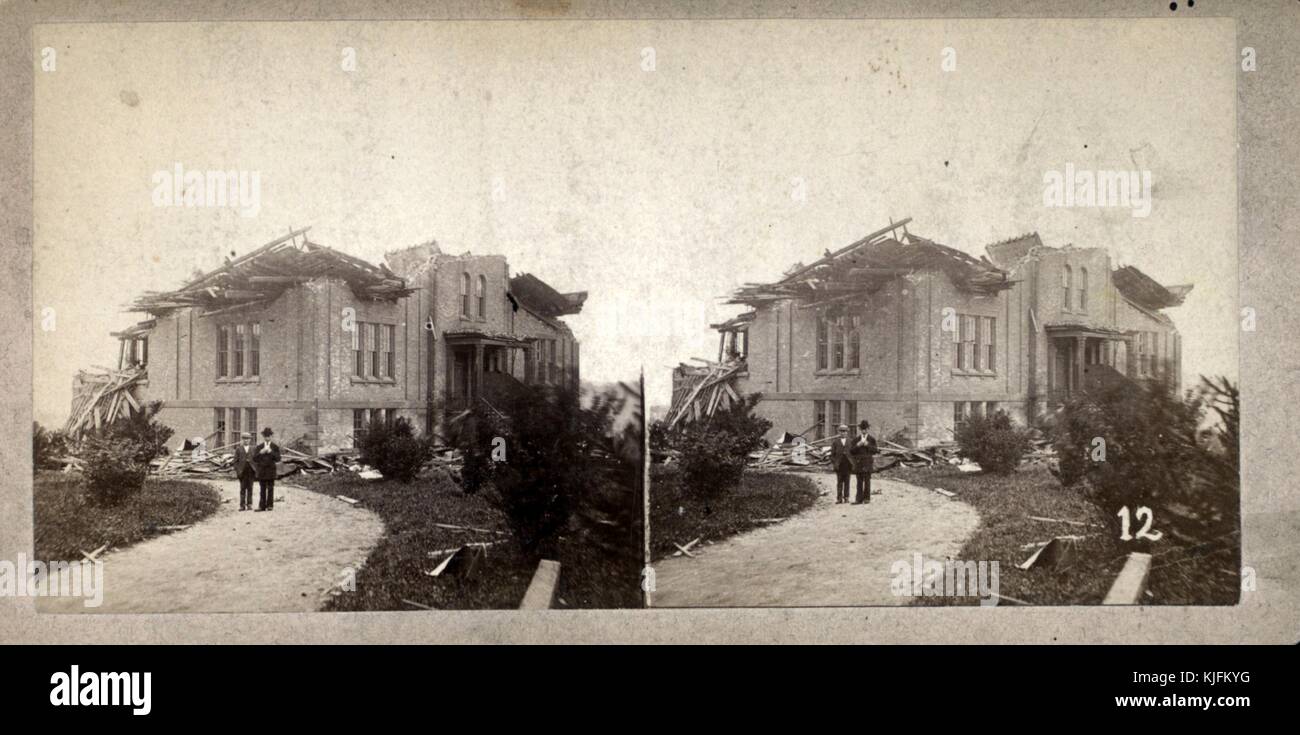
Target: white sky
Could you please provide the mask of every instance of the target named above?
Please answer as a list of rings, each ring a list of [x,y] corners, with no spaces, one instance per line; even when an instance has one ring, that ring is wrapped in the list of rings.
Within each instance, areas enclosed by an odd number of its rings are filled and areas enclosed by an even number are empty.
[[[106,335],[138,318],[119,309],[140,291],[175,288],[194,267],[212,268],[231,250],[241,254],[296,227],[310,225],[313,240],[377,262],[383,251],[436,238],[447,252],[505,253],[514,272],[533,272],[562,291],[589,290],[584,314],[569,319],[581,341],[584,378],[598,382],[631,378],[644,363],[652,405],[668,403],[670,367],[690,357],[716,357],[716,336],[706,326],[738,311],[719,302],[742,282],[772,280],[793,262],[810,260],[906,215],[912,231],[979,255],[987,243],[1036,229],[1048,245],[1102,246],[1163,282],[1197,284],[1185,306],[1171,312],[1184,334],[1186,373],[1237,374],[1235,46],[1231,19],[1127,21],[767,21],[154,24],[40,27],[36,46],[57,49],[57,71],[36,74],[35,414],[42,423],[62,423],[69,409],[72,376],[79,367],[115,362],[115,342]],[[1126,209],[1043,208],[1043,172],[1075,168],[1152,170],[1155,202],[1149,218],[1133,218]],[[261,210],[247,219],[231,209],[153,207],[151,175],[178,162],[190,168],[260,171]],[[57,329],[40,331],[41,308],[56,308]],[[356,48],[357,70],[340,69],[342,47]],[[956,71],[940,71],[942,48],[956,50]],[[643,70],[646,47],[654,48],[655,71]]]

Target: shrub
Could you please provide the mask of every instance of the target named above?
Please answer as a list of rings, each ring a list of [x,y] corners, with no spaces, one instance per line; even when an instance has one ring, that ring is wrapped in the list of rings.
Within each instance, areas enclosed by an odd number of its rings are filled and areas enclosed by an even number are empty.
[[[81,457],[85,466],[85,475],[91,498],[102,505],[116,505],[142,488],[152,460],[166,452],[166,443],[174,433],[172,429],[158,422],[156,418],[162,407],[162,402],[154,401],[125,419],[120,420],[89,433],[82,442]]]
[[[57,458],[67,453],[67,437],[61,430],[47,430],[37,422],[33,422],[33,466],[37,469],[56,469],[61,466]]]
[[[719,495],[736,487],[742,478],[748,454],[763,446],[763,437],[772,425],[769,420],[753,415],[753,409],[761,396],[754,394],[722,411],[717,411],[713,416],[686,425],[671,436],[670,441],[679,452],[683,479],[692,491],[708,495]]]
[[[427,438],[417,436],[409,420],[404,417],[398,417],[391,423],[373,419],[366,432],[357,441],[361,461],[375,468],[386,478],[408,483],[414,479],[421,468],[432,457],[432,445]]]
[[[1061,463],[1061,480],[1068,484],[1087,479],[1093,500],[1114,523],[1120,508],[1128,506],[1132,514],[1142,505],[1152,509],[1158,526],[1179,526],[1189,535],[1202,538],[1233,532],[1237,527],[1239,508],[1238,414],[1239,400],[1236,388],[1224,378],[1213,382],[1203,378],[1200,386],[1180,398],[1167,383],[1152,381],[1106,387],[1077,397],[1064,406],[1053,437]]]
[[[978,464],[985,472],[1002,475],[1010,474],[1018,467],[1021,459],[1029,450],[1031,442],[1030,431],[1015,426],[1007,413],[1000,410],[988,417],[975,415],[968,418],[955,436],[962,455]]]
[[[136,493],[143,487],[149,468],[148,464],[136,460],[138,447],[134,442],[124,439],[89,437],[83,442],[81,456],[90,497],[95,503],[105,506],[118,505]]]
[[[589,408],[581,408],[577,392],[567,388],[551,389],[539,388],[512,392],[496,401],[499,412],[482,404],[475,407],[456,441],[465,456],[463,475],[466,493],[490,488],[489,500],[502,511],[521,545],[530,552],[552,552],[560,534],[567,528],[574,513],[589,504],[608,474],[611,463],[608,436],[614,417],[622,405],[613,398],[595,400]]]

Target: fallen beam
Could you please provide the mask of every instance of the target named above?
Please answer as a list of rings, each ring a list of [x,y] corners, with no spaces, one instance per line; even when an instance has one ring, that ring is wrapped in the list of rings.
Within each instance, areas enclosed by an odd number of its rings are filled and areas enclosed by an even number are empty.
[[[560,562],[544,559],[539,562],[531,581],[519,606],[519,610],[535,610],[550,609],[553,605],[560,572]]]
[[[1151,554],[1139,552],[1132,552],[1128,557],[1124,565],[1103,601],[1104,605],[1128,605],[1141,604],[1142,596],[1146,589],[1152,558]]]

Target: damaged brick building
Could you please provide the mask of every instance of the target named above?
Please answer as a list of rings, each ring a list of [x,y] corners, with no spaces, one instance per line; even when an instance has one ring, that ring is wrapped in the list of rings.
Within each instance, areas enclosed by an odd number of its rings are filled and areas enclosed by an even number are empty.
[[[560,293],[531,274],[512,275],[504,255],[443,254],[434,242],[387,253],[383,264],[375,265],[310,241],[303,228],[195,278],[173,292],[143,294],[130,308],[152,317],[116,335],[122,342],[119,370],[145,370],[132,402],[163,400],[162,422],[175,429],[175,438],[205,437],[209,447],[233,443],[241,432],[272,426],[281,440],[314,451],[349,448],[373,418],[389,421],[403,415],[424,431],[440,431],[479,399],[489,400],[506,382],[578,386],[580,345],[561,318],[581,311],[587,293]]]
[[[769,440],[786,431],[817,439],[833,432],[835,425],[869,418],[875,433],[922,445],[952,441],[956,427],[970,415],[1004,410],[1021,422],[1053,408],[1094,381],[1162,378],[1180,384],[1182,341],[1173,321],[1161,310],[1180,305],[1192,286],[1163,286],[1131,265],[1114,269],[1106,249],[1046,246],[1035,233],[987,245],[987,257],[978,258],[908,232],[905,219],[805,266],[797,265],[776,282],[744,285],[729,301],[752,309],[715,327],[720,333],[719,364],[705,368],[683,364],[674,372],[674,401],[669,420],[699,415],[751,392],[763,394],[756,411],[773,422]],[[701,385],[726,380],[710,401],[701,401]]]

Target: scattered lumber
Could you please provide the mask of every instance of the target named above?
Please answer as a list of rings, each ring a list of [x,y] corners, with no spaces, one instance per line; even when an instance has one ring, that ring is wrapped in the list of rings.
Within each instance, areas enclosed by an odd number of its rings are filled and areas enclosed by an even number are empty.
[[[690,552],[690,548],[700,541],[699,537],[684,546],[676,543],[673,544],[678,550],[672,555],[676,557],[684,555],[691,558],[695,558],[695,555]]]
[[[713,362],[693,357],[705,365],[699,366],[682,363],[674,370],[674,388],[672,401],[666,419],[666,426],[670,429],[684,421],[688,422],[710,417],[720,408],[727,409],[738,400],[739,393],[730,384],[737,374],[745,370],[746,362],[742,359],[731,359],[724,362]]]
[[[353,506],[357,505],[360,501],[341,494],[334,496],[339,500]]]
[[[74,395],[71,413],[64,430],[69,437],[77,440],[88,431],[129,417],[140,410],[140,401],[131,393],[147,376],[146,370],[140,366],[121,370],[112,370],[105,368],[79,371],[74,381]]]
[[[104,544],[93,551],[89,553],[85,552],[84,550],[81,552],[84,558],[88,561],[93,562],[97,561],[97,557],[108,548],[108,544]]]

